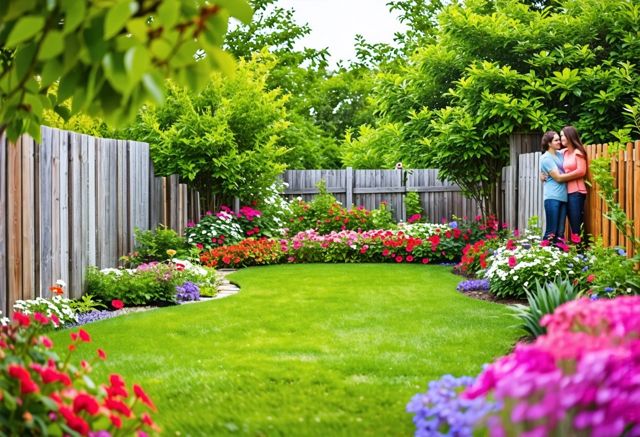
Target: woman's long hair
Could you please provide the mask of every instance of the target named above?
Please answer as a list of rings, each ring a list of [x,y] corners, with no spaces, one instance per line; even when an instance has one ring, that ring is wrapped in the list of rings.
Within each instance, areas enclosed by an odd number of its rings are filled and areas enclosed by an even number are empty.
[[[573,146],[574,148],[578,150],[583,154],[584,158],[588,166],[588,157],[587,152],[584,146],[581,141],[578,133],[575,127],[569,125],[564,127],[561,131]]]
[[[553,139],[558,133],[554,131],[548,131],[542,136],[541,145],[541,149],[542,153],[547,152],[553,140]]]

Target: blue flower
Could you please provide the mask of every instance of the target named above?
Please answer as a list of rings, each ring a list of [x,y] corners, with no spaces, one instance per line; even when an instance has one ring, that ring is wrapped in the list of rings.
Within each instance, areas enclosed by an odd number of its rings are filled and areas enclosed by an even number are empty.
[[[590,298],[591,301],[595,301],[598,300],[598,296],[597,293],[595,293],[591,295]]]
[[[456,221],[453,221],[449,223],[449,226],[453,229],[459,228],[458,227],[458,225]]]
[[[626,256],[626,251],[622,248],[617,248],[617,251],[618,255],[622,256]]]
[[[176,290],[177,294],[176,296],[178,301],[181,302],[192,301],[196,301],[200,300],[200,291],[198,286],[194,283],[186,280],[182,286],[176,286]]]
[[[583,272],[587,271],[589,268],[589,266],[584,266],[582,269]]]
[[[605,287],[604,290],[604,292],[608,293],[612,293],[610,292],[614,291],[614,288],[610,287]]]
[[[473,280],[468,280],[460,282],[456,288],[459,291],[482,290],[483,291],[489,290],[489,281],[486,279],[477,279]]]

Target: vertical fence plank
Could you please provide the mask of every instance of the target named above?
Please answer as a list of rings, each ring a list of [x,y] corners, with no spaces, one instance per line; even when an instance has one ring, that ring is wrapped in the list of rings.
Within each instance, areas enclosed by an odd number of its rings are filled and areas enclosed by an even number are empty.
[[[59,232],[60,238],[60,276],[54,279],[62,279],[65,283],[69,283],[70,270],[69,253],[69,208],[68,204],[69,192],[69,173],[68,169],[69,161],[68,155],[69,149],[69,131],[60,131],[60,167],[59,180],[60,212],[59,214],[60,220],[59,224],[60,228]]]
[[[22,214],[21,159],[21,146],[22,138],[19,138],[15,144],[8,144],[7,196],[7,209],[8,233],[7,237],[8,249],[7,261],[8,263],[7,273],[9,294],[8,299],[8,307],[11,308],[15,301],[22,298],[23,277],[22,276],[22,241],[21,237],[22,229],[22,222],[21,218]]]
[[[34,172],[34,149],[35,147],[33,138],[24,135],[21,141],[21,179],[22,177],[21,186],[22,191],[21,195],[22,235],[22,299],[34,299],[39,291],[35,286],[35,216],[32,212],[34,208],[35,189],[34,184],[35,179]]]
[[[130,190],[128,184],[128,141],[118,140],[116,144],[117,154],[116,173],[117,171],[116,182],[117,186],[116,193],[116,200],[117,220],[116,224],[117,232],[116,236],[117,240],[117,254],[120,256],[127,254],[131,249],[129,235],[129,222],[128,211]]]
[[[633,153],[634,181],[633,183],[636,195],[634,196],[633,205],[633,215],[632,215],[634,226],[634,235],[638,238],[640,238],[640,141],[636,141]]]
[[[42,297],[50,297],[50,292],[48,286],[51,282],[53,277],[51,260],[53,256],[52,247],[53,192],[52,181],[52,173],[53,129],[44,127],[41,129],[42,139],[40,150],[39,175],[40,179],[39,186],[39,204],[36,208],[40,219],[39,233],[40,253],[40,281],[39,285]]]
[[[0,137],[0,310],[5,316],[8,312],[8,285],[7,281],[8,275],[8,254],[7,249],[8,236],[7,232],[8,228],[7,191],[7,145],[6,137],[3,133]]]
[[[51,269],[52,276],[48,281],[48,285],[61,278],[61,258],[60,229],[61,225],[60,216],[61,209],[60,196],[60,163],[61,131],[57,129],[52,129],[52,140],[51,145],[52,149],[51,178],[52,200],[52,215],[51,238],[52,258],[51,256],[52,271]]]
[[[68,287],[69,294],[71,298],[79,298],[82,294],[82,267],[83,263],[82,250],[83,245],[82,234],[82,214],[83,206],[82,202],[81,155],[81,135],[76,133],[69,133],[69,188],[69,257],[70,267]]]
[[[622,184],[626,186],[624,202],[624,208],[628,218],[633,218],[633,203],[635,188],[633,185],[633,144],[628,142],[624,152],[625,182]],[[633,254],[633,248],[631,239],[625,237],[625,243],[627,254]]]

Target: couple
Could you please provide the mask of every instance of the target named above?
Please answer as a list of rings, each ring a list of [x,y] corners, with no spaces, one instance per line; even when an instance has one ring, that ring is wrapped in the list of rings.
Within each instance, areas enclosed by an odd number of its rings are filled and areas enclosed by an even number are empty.
[[[544,184],[543,192],[546,226],[543,239],[556,241],[564,239],[566,218],[568,215],[572,240],[574,236],[582,237],[582,229],[584,221],[584,208],[587,192],[584,178],[587,172],[587,153],[579,137],[577,130],[572,126],[565,126],[559,134],[553,131],[547,132],[543,135],[541,145],[543,153],[540,162],[541,179]]]

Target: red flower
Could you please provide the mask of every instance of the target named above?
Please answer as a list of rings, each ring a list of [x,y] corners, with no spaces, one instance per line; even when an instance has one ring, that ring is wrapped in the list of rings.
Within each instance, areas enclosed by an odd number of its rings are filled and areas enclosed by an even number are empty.
[[[587,276],[586,281],[590,283],[594,281],[595,279],[595,275],[593,274],[591,274]]]
[[[111,422],[116,428],[120,429],[122,426],[122,422],[121,418],[116,415],[110,415],[109,418]]]
[[[517,260],[515,256],[510,256],[508,260],[508,264],[510,268],[512,268],[516,266],[517,262]]]
[[[123,402],[112,398],[107,398],[104,403],[105,406],[111,410],[119,413],[126,417],[131,417],[132,413],[131,409]]]
[[[53,343],[52,340],[45,336],[41,336],[43,337],[40,337],[40,342],[45,348],[50,349],[53,347]]]
[[[79,329],[78,334],[81,341],[86,342],[91,342],[91,338],[89,334],[84,330],[83,329]]]
[[[104,361],[107,357],[106,358],[106,353],[101,349],[97,349],[97,353],[99,358]]]
[[[112,307],[118,310],[123,308],[124,306],[124,302],[118,299],[113,299],[111,303]]]
[[[152,427],[155,425],[153,421],[150,416],[146,413],[143,413],[141,416],[141,421],[146,425],[150,427]]]
[[[428,264],[430,260],[427,258],[422,258],[422,263],[424,264]]]
[[[13,315],[13,320],[18,322],[20,326],[27,327],[30,325],[30,319],[27,315],[17,312]]]
[[[414,259],[415,258],[411,255],[409,255],[406,257],[406,261],[408,262],[412,262]]]
[[[403,257],[399,255],[395,257],[395,261],[398,263],[402,262],[403,261]]]
[[[196,243],[196,247],[200,250],[202,250],[204,247],[205,246],[201,243]]]
[[[139,399],[146,405],[154,411],[156,411],[156,407],[155,406],[151,400],[142,388],[142,387],[134,383],[133,388],[135,396]]]
[[[55,313],[51,315],[51,319],[57,327],[58,326],[60,325],[60,321],[57,315]]]
[[[50,321],[45,315],[38,312],[37,311],[34,315],[34,319],[37,321],[42,325],[47,325],[49,322]]]
[[[88,394],[84,393],[80,393],[74,398],[73,403],[73,411],[77,414],[84,410],[91,415],[96,415],[99,411],[99,404],[96,399]]]
[[[571,237],[570,237],[572,242],[576,244],[580,243],[581,242],[581,238],[579,234],[577,234],[571,233]]]

